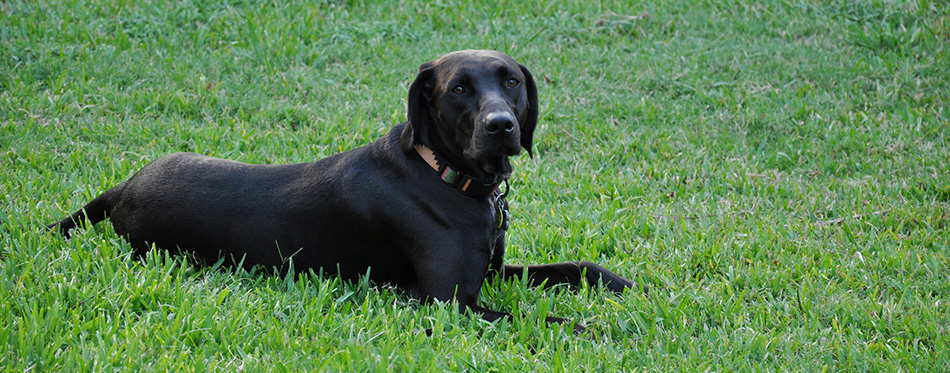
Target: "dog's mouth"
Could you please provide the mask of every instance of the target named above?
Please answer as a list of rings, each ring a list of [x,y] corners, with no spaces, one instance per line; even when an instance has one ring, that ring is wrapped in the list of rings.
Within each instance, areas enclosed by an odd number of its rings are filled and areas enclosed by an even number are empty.
[[[463,152],[464,156],[475,166],[488,177],[497,180],[508,179],[512,172],[512,168],[509,157],[520,154],[521,148],[519,143],[510,140],[505,142],[485,141],[476,144]]]
[[[498,180],[505,180],[509,178],[512,171],[512,167],[508,155],[496,155],[494,156],[490,156],[484,157],[479,160],[479,165],[486,174],[493,175]]]
[[[496,181],[510,178],[513,168],[510,161],[510,156],[517,155],[520,151],[520,147],[514,150],[503,148],[496,148],[491,151],[479,151],[470,149],[464,152],[465,157],[469,159],[472,164],[488,178],[494,178]]]

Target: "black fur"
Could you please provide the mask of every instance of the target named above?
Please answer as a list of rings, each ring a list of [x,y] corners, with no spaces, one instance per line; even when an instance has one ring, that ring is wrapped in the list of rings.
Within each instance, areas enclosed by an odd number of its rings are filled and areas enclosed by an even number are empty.
[[[397,125],[388,134],[371,144],[310,163],[287,165],[252,165],[190,153],[173,153],[150,163],[128,180],[106,191],[72,215],[47,227],[68,237],[72,229],[88,220],[92,225],[108,217],[119,235],[127,239],[140,256],[153,245],[163,249],[187,251],[212,263],[223,257],[229,265],[260,266],[286,271],[291,258],[295,271],[319,270],[353,280],[369,271],[374,282],[395,284],[425,299],[452,300],[490,320],[511,316],[477,306],[481,284],[488,274],[510,277],[527,273],[533,284],[579,284],[583,277],[592,284],[600,282],[615,293],[636,285],[592,262],[572,262],[523,267],[503,264],[505,230],[497,228],[493,197],[469,197],[447,186],[418,154],[414,145],[424,145],[465,173],[484,180],[506,180],[512,172],[509,158],[524,148],[531,154],[532,140],[538,117],[537,89],[530,71],[501,52],[468,50],[451,53],[438,60],[423,64],[408,93],[408,122]]]

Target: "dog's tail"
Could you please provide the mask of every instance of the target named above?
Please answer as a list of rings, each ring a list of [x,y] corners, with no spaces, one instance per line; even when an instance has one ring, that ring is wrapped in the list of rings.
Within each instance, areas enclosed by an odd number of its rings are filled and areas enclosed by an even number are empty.
[[[124,182],[108,190],[92,200],[79,210],[64,219],[60,221],[46,226],[47,230],[57,230],[62,235],[68,239],[71,235],[71,230],[77,227],[86,227],[87,220],[90,226],[106,219],[121,196],[127,182]]]

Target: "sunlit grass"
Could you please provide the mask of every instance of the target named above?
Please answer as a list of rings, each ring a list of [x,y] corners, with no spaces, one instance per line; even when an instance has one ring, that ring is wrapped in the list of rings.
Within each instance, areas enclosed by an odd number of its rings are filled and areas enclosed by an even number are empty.
[[[4,370],[305,371],[519,371],[948,370],[950,209],[950,80],[950,7],[939,1],[664,1],[650,2],[489,2],[477,6],[461,2],[74,2],[6,2],[0,5],[0,310],[0,365]],[[542,107],[534,158],[517,157],[510,201],[513,215],[506,260],[518,264],[590,259],[651,287],[654,291],[616,296],[589,288],[542,290],[517,282],[488,284],[482,291],[485,306],[514,312],[515,321],[492,324],[457,313],[451,304],[424,305],[392,289],[313,275],[298,280],[195,266],[185,258],[155,252],[142,262],[130,259],[131,248],[105,223],[65,241],[38,228],[60,218],[165,153],[188,150],[252,163],[301,163],[366,144],[405,119],[407,89],[420,63],[464,47],[506,51],[535,73]],[[589,335],[573,335],[569,326],[538,323],[547,314],[587,324]]]

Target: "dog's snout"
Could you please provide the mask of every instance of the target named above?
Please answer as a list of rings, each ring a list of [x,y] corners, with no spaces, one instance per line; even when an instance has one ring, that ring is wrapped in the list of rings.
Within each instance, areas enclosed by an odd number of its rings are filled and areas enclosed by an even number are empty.
[[[508,135],[515,131],[515,123],[513,117],[506,113],[498,113],[500,114],[489,115],[485,129],[488,134],[493,136]]]

